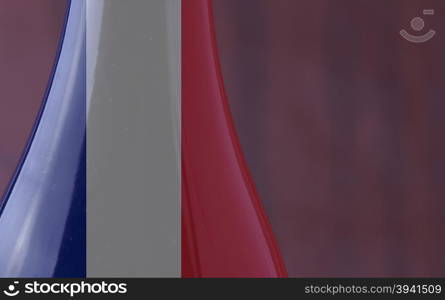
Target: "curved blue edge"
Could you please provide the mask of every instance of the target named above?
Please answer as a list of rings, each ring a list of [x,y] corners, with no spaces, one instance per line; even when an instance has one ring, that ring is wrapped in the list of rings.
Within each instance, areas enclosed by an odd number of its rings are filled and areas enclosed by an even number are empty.
[[[40,120],[42,114],[54,79],[54,77],[60,56],[60,54],[65,36],[68,18],[70,12],[71,2],[73,0],[61,0],[67,2],[67,7],[63,27],[61,31],[59,44],[57,48],[57,52],[49,80],[49,82],[44,94],[41,107],[37,114],[35,123],[28,138],[26,143],[25,148],[20,158],[15,171],[5,191],[0,200],[0,216],[9,197],[14,186],[21,169],[24,161],[29,151],[30,146],[32,142]]]
[[[85,14],[86,0],[69,1],[69,10],[62,44],[50,87],[36,127],[20,167],[10,188],[0,216],[0,277],[86,277],[86,147],[85,143],[86,127],[86,83]]]

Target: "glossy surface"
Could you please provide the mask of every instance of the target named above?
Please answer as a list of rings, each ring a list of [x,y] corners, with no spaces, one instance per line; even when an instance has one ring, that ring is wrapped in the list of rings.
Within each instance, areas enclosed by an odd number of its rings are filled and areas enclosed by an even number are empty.
[[[211,1],[203,0],[193,0],[182,2],[182,169],[182,219],[183,223],[182,270],[184,277],[278,277],[286,274],[271,231],[243,158],[233,126],[221,76],[213,29],[213,21],[211,11]]]
[[[0,277],[49,277],[53,276],[70,277],[85,277],[85,121],[85,5],[84,1],[77,0],[71,2],[63,43],[57,65],[42,114],[36,126],[36,130],[15,182],[7,196],[7,201],[0,217]]]

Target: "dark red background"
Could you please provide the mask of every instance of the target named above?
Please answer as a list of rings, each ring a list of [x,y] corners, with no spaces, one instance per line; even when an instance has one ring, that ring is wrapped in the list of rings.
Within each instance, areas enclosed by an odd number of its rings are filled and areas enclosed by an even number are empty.
[[[64,0],[0,0],[0,194],[1,196],[8,184],[22,154],[44,96],[55,60],[61,31],[68,2]]]
[[[445,55],[445,1],[396,0],[214,0],[216,33],[227,94],[245,156],[281,249],[290,276],[445,276],[445,161],[445,106],[444,101]],[[416,16],[421,16],[424,8],[436,9],[436,16],[426,16],[426,30],[435,29],[438,33],[434,39],[422,45],[410,44],[397,34],[403,28],[409,30],[409,21]]]

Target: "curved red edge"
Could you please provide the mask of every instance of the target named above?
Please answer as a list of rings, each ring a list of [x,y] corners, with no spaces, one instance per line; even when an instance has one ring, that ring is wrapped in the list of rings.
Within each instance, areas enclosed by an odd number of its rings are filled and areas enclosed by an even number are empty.
[[[211,0],[182,0],[182,193],[182,277],[286,277],[287,275],[279,249],[247,168],[234,127],[224,88],[218,57],[214,31]]]

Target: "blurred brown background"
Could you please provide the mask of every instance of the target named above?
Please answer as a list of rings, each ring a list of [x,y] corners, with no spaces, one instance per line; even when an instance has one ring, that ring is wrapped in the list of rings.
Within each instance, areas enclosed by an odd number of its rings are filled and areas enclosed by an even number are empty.
[[[43,99],[54,63],[66,10],[67,0],[0,0],[0,198],[5,190],[16,168],[30,134]]]
[[[432,0],[214,0],[216,30],[225,83],[235,121],[245,155],[281,248],[290,276],[445,276],[445,158],[445,105],[443,101],[445,94],[445,1]],[[401,38],[399,31],[404,28],[413,34],[422,34],[432,28],[438,34],[426,44],[413,44]],[[424,30],[418,33],[410,29],[410,21],[418,15],[426,21]],[[435,9],[435,16],[422,16],[422,9]]]

